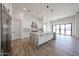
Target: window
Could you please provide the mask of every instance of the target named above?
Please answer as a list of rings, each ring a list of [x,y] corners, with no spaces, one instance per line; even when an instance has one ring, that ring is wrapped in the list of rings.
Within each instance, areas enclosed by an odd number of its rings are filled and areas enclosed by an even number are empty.
[[[66,35],[71,35],[71,24],[66,24]]]
[[[46,25],[43,25],[43,31],[45,34],[46,30]]]
[[[56,25],[56,33],[59,34],[59,25]]]
[[[53,28],[53,32],[56,32],[56,34],[60,34],[67,35],[72,35],[72,24],[63,24],[59,25],[54,25]]]
[[[54,24],[53,28],[53,32],[56,32],[56,26]]]
[[[65,34],[65,25],[61,25],[61,34]]]

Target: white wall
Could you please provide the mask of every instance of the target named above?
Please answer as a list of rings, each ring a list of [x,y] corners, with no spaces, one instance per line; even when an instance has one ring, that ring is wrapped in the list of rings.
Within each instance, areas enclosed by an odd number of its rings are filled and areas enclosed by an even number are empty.
[[[13,19],[12,24],[12,40],[19,39],[21,39],[21,35],[22,37],[21,32],[22,24],[21,20],[17,19]]]
[[[23,17],[22,13],[16,12],[15,10],[13,11],[12,12],[12,40],[19,39],[23,38],[22,37],[22,23]]]
[[[72,36],[75,36],[75,16],[71,16],[69,17],[58,20],[54,21],[52,21],[51,25],[63,24],[72,23]]]
[[[79,38],[79,11],[78,13],[76,13],[75,18],[75,22],[76,28],[75,26],[76,29],[75,34],[76,38]]]

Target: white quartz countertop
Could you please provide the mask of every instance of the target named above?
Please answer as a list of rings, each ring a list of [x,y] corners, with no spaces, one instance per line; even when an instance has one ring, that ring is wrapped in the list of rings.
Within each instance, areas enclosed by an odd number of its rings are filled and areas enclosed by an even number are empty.
[[[37,32],[32,32],[32,34],[40,36],[41,35],[45,35],[52,34],[54,33],[49,33]]]

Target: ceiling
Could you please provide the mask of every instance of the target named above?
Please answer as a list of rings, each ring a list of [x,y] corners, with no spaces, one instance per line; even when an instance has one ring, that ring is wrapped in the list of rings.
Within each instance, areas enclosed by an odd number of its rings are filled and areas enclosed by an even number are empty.
[[[79,11],[79,3],[13,3],[13,11],[15,15],[17,11],[18,13],[23,12],[24,14],[28,14],[38,19],[42,19],[41,18],[45,20],[52,21],[63,18],[68,17],[73,15],[77,12]],[[23,10],[23,8],[26,8],[26,10]],[[49,8],[46,7],[47,5],[48,7]],[[52,10],[54,11],[51,11]]]

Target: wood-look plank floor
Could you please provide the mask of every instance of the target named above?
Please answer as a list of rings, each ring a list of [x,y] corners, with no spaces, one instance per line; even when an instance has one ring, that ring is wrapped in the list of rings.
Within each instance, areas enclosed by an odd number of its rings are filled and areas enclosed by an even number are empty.
[[[20,40],[22,39],[12,41],[12,48],[10,54],[11,52],[11,56],[79,56],[79,39],[76,39],[70,36],[58,35],[57,36],[56,40],[53,40],[49,41],[46,43],[40,46],[39,49],[35,48],[33,44],[32,45],[30,41],[27,41],[27,39]]]

